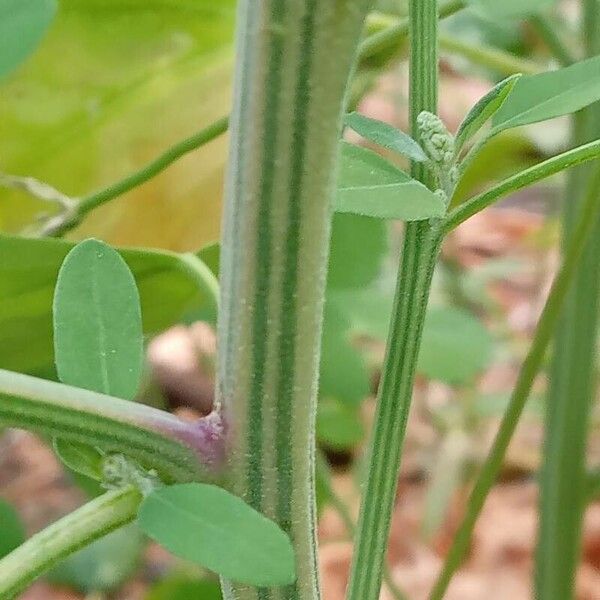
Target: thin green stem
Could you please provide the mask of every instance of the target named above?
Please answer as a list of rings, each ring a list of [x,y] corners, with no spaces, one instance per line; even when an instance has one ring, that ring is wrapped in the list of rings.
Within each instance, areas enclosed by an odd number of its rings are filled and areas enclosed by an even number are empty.
[[[538,14],[530,17],[529,21],[533,28],[544,42],[555,58],[560,62],[561,66],[568,66],[576,62],[576,58],[560,36],[556,24],[549,19],[546,15]]]
[[[546,416],[543,461],[540,480],[540,523],[536,565],[536,595],[545,600],[569,600],[575,597],[575,581],[581,550],[582,527],[587,498],[586,454],[590,416],[597,387],[597,335],[599,320],[600,288],[600,214],[590,218],[593,224],[593,233],[586,246],[571,290],[567,299],[556,337],[555,350],[551,367]],[[593,193],[600,194],[597,171],[588,167],[574,170],[568,181],[563,210],[563,244],[566,248],[578,234],[575,225],[586,204],[586,194]],[[586,56],[594,56],[600,53],[600,3],[596,0],[583,0],[582,33]],[[582,143],[600,136],[600,103],[595,103],[574,115],[573,136],[575,143]]]
[[[381,53],[386,53],[401,46],[409,31],[409,18],[403,19],[398,19],[397,22],[382,30],[367,37],[361,44],[359,48],[359,59],[363,61]],[[438,15],[440,20],[446,18],[466,8],[467,4],[466,0],[449,0],[440,5]]]
[[[531,167],[504,180],[490,189],[461,204],[450,212],[446,218],[443,226],[444,232],[448,233],[472,216],[491,205],[500,199],[518,190],[538,182],[568,168],[596,159],[600,157],[600,139],[565,152]]]
[[[354,521],[346,504],[337,493],[332,485],[330,468],[325,457],[321,451],[317,449],[316,460],[316,475],[327,497],[329,503],[341,519],[348,534],[353,538],[356,530]],[[407,600],[405,594],[398,587],[394,581],[387,564],[385,564],[383,572],[383,579],[392,597],[396,600]]]
[[[349,600],[378,600],[391,519],[397,486],[402,447],[411,400],[417,359],[433,272],[441,241],[438,222],[407,223],[382,376],[379,388],[373,433],[369,449],[368,477],[362,501],[349,586],[347,596]],[[409,4],[410,72],[410,118],[413,135],[418,137],[417,117],[423,111],[436,113],[438,80],[437,5],[436,0],[411,0]],[[413,176],[433,189],[436,184],[433,174],[421,164],[414,164],[412,170]]]
[[[139,491],[133,487],[108,492],[86,504],[33,536],[12,552],[0,560],[0,598],[7,600],[14,598],[38,577],[67,556],[109,533],[130,522],[135,518],[142,497]]]
[[[220,271],[222,292],[218,324],[217,398],[230,429],[228,456],[231,466],[230,488],[255,508],[274,520],[291,536],[296,555],[297,582],[287,587],[257,589],[224,581],[225,598],[239,600],[316,600],[320,597],[316,553],[314,501],[314,430],[319,352],[335,176],[344,97],[370,0],[242,0],[239,4],[237,62],[234,109],[232,114],[230,156],[226,187]]]
[[[600,213],[600,171],[598,169],[594,184],[587,196],[578,221],[565,252],[563,263],[555,279],[537,326],[532,344],[520,370],[517,382],[492,447],[481,469],[469,498],[466,513],[454,537],[442,571],[430,596],[430,600],[442,600],[453,574],[457,570],[465,556],[476,520],[493,485],[500,471],[506,451],[511,440],[536,377],[541,368],[546,351],[555,331],[567,294],[578,269],[578,264]],[[545,600],[558,599],[558,596],[538,596]]]
[[[218,137],[228,129],[228,117],[223,117],[199,132],[177,143],[155,159],[140,169],[108,187],[84,197],[74,205],[73,209],[50,221],[41,233],[51,237],[60,237],[78,225],[86,216],[90,212],[102,205],[130,191],[151,179],[163,171],[180,158],[188,153],[197,149]]]
[[[45,435],[62,438],[96,446],[107,451],[123,453],[147,467],[155,468],[167,481],[214,480],[221,476],[222,446],[219,422],[212,416],[187,424],[171,414],[135,402],[131,402],[54,382],[12,372],[0,370],[0,425],[21,428]]]
[[[539,73],[540,68],[536,63],[516,56],[508,52],[480,44],[469,43],[451,35],[444,33],[440,33],[439,40],[441,49],[446,52],[459,55],[469,60],[473,63],[479,65],[503,75],[508,76],[516,73],[529,74]]]

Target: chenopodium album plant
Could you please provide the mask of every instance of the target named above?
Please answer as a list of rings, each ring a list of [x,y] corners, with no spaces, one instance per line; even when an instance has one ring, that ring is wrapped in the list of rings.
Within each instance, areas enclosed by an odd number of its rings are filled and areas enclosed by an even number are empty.
[[[116,250],[94,238],[76,245],[40,239],[0,238],[4,270],[20,252],[32,252],[60,266],[53,299],[54,358],[60,383],[0,370],[0,423],[28,429],[52,440],[57,455],[72,470],[99,482],[106,492],[24,542],[0,560],[0,598],[12,598],[63,557],[135,519],[143,532],[177,555],[219,573],[226,599],[319,599],[314,498],[314,427],[319,347],[332,210],[407,222],[371,446],[348,597],[352,600],[375,600],[378,596],[404,434],[433,269],[444,237],[468,218],[507,195],[565,169],[600,157],[600,140],[581,145],[509,177],[463,203],[455,203],[455,188],[487,142],[502,131],[571,113],[599,99],[598,56],[550,73],[509,77],[498,84],[471,109],[454,136],[437,115],[437,3],[433,0],[410,0],[408,22],[391,28],[393,35],[408,31],[410,42],[410,135],[353,112],[343,122],[367,140],[412,161],[411,176],[369,149],[338,141],[347,88],[369,2],[365,0],[242,0],[239,7],[237,72],[221,255],[217,395],[213,413],[192,423],[133,401],[139,388],[143,359],[143,315],[138,288],[155,269],[184,271],[208,294],[215,294],[214,277],[200,256]],[[467,509],[431,598],[441,598],[467,547],[473,525],[500,468],[502,459],[542,362],[568,288],[600,204],[596,186],[585,199],[495,442],[474,486]],[[226,130],[226,120],[188,140],[120,184],[77,202],[63,202],[64,212],[45,225],[41,234],[59,237],[96,207],[146,180],[180,156]],[[9,177],[5,182],[56,198],[56,192],[35,181]],[[22,48],[12,53],[15,65],[26,52]],[[151,288],[169,299],[170,288]],[[37,19],[33,30],[43,29],[44,19]]]

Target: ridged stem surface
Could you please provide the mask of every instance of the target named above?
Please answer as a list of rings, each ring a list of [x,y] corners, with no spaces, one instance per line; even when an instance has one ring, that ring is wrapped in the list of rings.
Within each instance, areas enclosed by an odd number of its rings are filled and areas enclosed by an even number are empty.
[[[62,559],[133,520],[136,515],[142,497],[139,491],[132,487],[108,492],[86,504],[33,536],[12,552],[0,560],[0,598],[7,600],[14,598],[39,576],[56,564]]]
[[[349,600],[378,600],[380,591],[386,550],[397,485],[401,454],[412,395],[416,364],[433,272],[441,241],[440,223],[425,222],[407,223],[404,241],[385,359],[379,388],[373,433],[370,444],[367,481],[363,495],[349,587],[347,596]],[[409,4],[410,76],[410,119],[413,136],[418,138],[417,117],[421,111],[437,112],[438,63],[437,54],[437,4],[435,0],[411,0]],[[435,181],[431,173],[420,164],[414,164],[412,175],[430,187],[435,187]]]
[[[223,227],[217,399],[228,427],[228,454],[232,474],[229,487],[255,508],[278,522],[290,534],[296,553],[297,583],[283,588],[255,588],[224,582],[224,595],[229,600],[316,600],[319,594],[315,533],[314,472],[314,428],[321,325],[340,126],[345,92],[369,0],[242,0],[239,4],[235,96],[231,124],[231,146]]]

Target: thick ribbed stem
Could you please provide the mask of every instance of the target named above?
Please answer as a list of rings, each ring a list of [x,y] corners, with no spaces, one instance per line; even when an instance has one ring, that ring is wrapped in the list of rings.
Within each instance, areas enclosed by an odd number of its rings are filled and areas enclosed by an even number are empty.
[[[239,5],[238,45],[235,102],[231,123],[232,138],[224,217],[221,274],[222,296],[219,319],[219,361],[217,395],[229,430],[230,488],[254,507],[278,522],[290,535],[296,552],[297,582],[285,588],[258,589],[224,582],[225,598],[238,600],[295,599],[313,600],[319,597],[314,518],[314,424],[320,336],[339,134],[344,95],[369,0],[242,0]]]
[[[407,224],[398,277],[393,313],[380,385],[372,439],[370,444],[368,477],[361,508],[348,596],[349,600],[378,600],[391,518],[394,504],[402,448],[413,389],[415,370],[433,271],[441,240],[439,223],[425,222]],[[438,72],[437,57],[437,4],[435,0],[411,0],[409,6],[411,56],[410,65],[410,118],[413,135],[418,138],[417,117],[423,111],[436,112]],[[435,187],[434,177],[422,164],[414,164],[412,175],[430,187]]]
[[[550,387],[548,397],[540,497],[540,529],[537,559],[536,584],[537,597],[546,600],[568,600],[574,597],[575,576],[580,554],[582,523],[586,500],[586,469],[585,460],[590,409],[596,388],[596,334],[598,326],[600,288],[600,215],[595,217],[594,230],[584,252],[572,290],[568,297],[557,335],[550,377]],[[573,233],[573,226],[579,214],[593,167],[578,168],[570,174],[564,205],[564,239],[565,245]],[[583,0],[583,30],[587,56],[600,54],[600,3],[596,0]],[[600,136],[600,103],[596,103],[575,115],[573,142],[580,144]]]

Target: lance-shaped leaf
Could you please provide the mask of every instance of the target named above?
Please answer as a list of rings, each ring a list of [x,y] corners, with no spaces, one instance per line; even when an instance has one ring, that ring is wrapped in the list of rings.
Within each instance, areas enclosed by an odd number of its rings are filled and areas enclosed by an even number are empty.
[[[294,554],[289,538],[276,524],[224,489],[211,485],[192,483],[171,486],[155,490],[143,501],[138,516],[138,524],[147,535],[181,558],[197,563],[231,580],[257,586],[273,586],[291,584],[295,578]]]
[[[493,117],[493,134],[509,128],[530,124],[569,114],[579,110],[600,99],[600,55],[576,63],[570,66],[557,70],[534,75],[523,76],[516,83],[511,93]]]
[[[344,123],[364,138],[382,147],[404,156],[414,161],[421,162],[425,162],[429,159],[426,154],[419,144],[409,135],[384,122],[364,116],[353,111],[345,116]]]
[[[341,169],[335,203],[335,211],[380,218],[398,219],[406,221],[415,221],[444,216],[445,204],[442,198],[374,152],[342,141]]]
[[[4,77],[11,72],[34,51],[50,24],[55,14],[57,6],[56,0],[0,0],[0,78]]]
[[[455,150],[457,155],[466,142],[476,134],[485,124],[501,107],[513,89],[515,85],[520,78],[522,74],[515,74],[501,81],[479,100],[470,110],[460,125],[455,138]]]
[[[67,256],[60,269],[53,304],[55,361],[60,380],[64,383],[126,399],[133,399],[139,386],[143,356],[143,342],[141,312],[138,290],[131,272],[121,256],[107,244],[93,239],[78,244]]]

